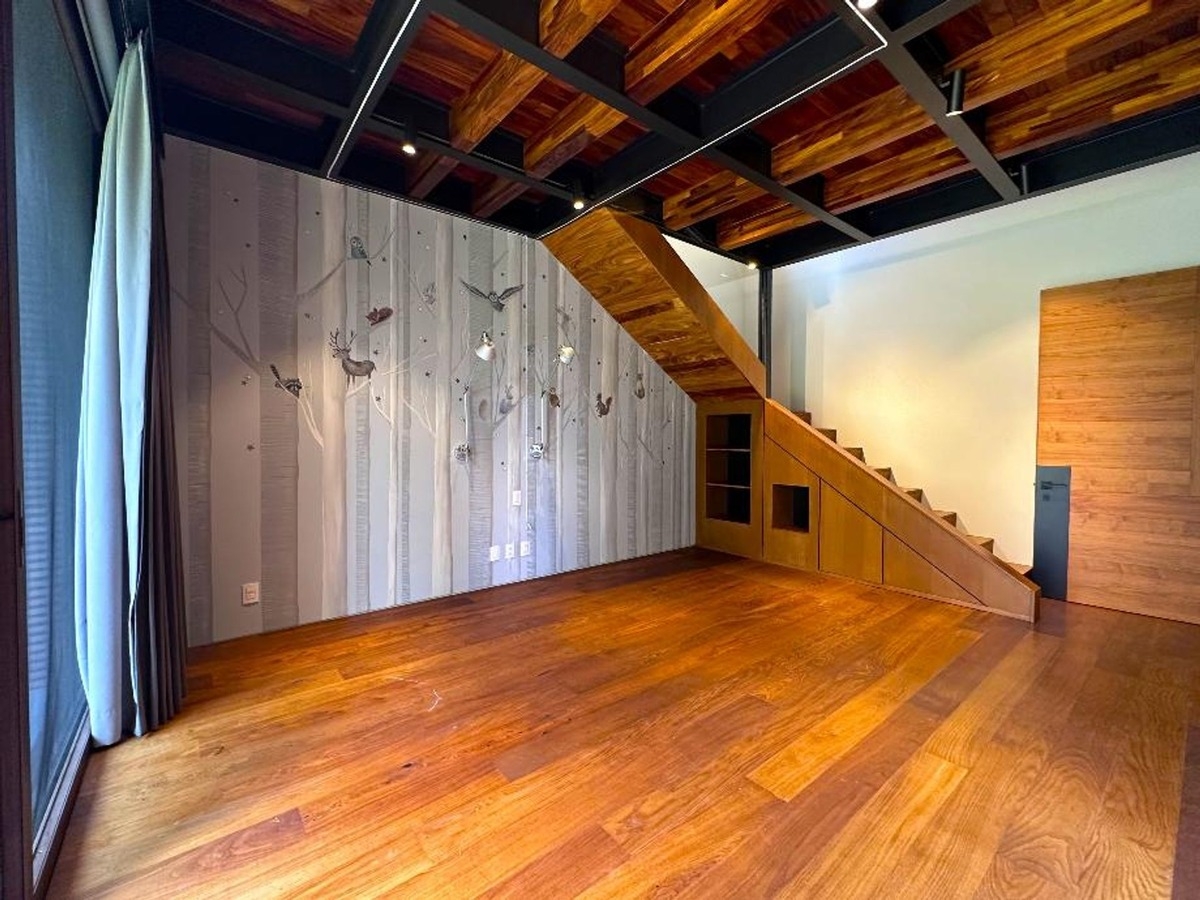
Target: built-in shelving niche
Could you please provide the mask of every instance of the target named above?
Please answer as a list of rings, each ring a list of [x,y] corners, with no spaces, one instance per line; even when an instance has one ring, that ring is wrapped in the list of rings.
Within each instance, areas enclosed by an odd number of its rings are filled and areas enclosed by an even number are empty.
[[[772,520],[771,524],[772,528],[808,533],[810,529],[810,490],[808,486],[802,486],[786,484],[773,484],[772,489]]]
[[[751,521],[752,450],[751,441],[752,418],[750,414],[737,413],[707,416],[705,462],[706,513],[709,518],[738,523],[747,524]]]

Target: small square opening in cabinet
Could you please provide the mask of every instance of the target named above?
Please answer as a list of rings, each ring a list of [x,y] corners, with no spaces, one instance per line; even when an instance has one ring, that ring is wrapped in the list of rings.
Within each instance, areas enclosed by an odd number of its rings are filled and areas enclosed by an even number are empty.
[[[806,532],[810,531],[810,487],[774,483],[772,501],[772,528]]]

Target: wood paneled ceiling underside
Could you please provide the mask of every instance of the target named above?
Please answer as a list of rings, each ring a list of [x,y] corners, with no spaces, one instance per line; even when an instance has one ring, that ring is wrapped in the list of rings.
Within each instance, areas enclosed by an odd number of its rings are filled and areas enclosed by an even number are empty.
[[[166,128],[173,133],[541,237],[579,216],[575,197],[633,212],[669,233],[743,260],[779,265],[1200,148],[1200,0],[882,0],[866,14],[844,0],[224,0],[151,0],[154,60]],[[946,85],[956,69],[965,75],[964,115],[948,115]]]

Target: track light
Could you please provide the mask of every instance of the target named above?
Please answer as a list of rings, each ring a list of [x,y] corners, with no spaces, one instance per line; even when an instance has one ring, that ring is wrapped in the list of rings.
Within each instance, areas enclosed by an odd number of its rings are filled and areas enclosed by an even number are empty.
[[[481,360],[490,361],[495,357],[495,345],[493,340],[487,331],[483,331],[481,335],[480,340],[475,349],[475,353]]]
[[[412,138],[412,132],[411,127],[405,127],[402,137],[401,149],[404,154],[408,156],[415,156],[417,152],[417,148]]]
[[[861,11],[866,11],[875,7],[877,3],[877,0],[855,0],[856,7]]]
[[[582,186],[581,182],[577,177],[570,180],[570,187],[573,199],[572,204],[573,209],[577,211],[583,210],[587,204],[587,198]]]
[[[758,265],[757,260],[751,259],[746,262],[747,269],[754,270],[758,269]]]
[[[952,71],[947,81],[944,85],[944,89],[948,89],[946,116],[961,116],[964,110],[965,90],[965,70],[960,68]]]

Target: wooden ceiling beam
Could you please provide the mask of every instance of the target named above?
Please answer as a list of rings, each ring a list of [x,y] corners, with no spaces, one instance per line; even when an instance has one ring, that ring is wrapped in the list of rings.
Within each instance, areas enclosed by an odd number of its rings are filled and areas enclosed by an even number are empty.
[[[559,58],[563,58],[576,48],[619,4],[621,0],[541,0],[539,11],[539,36],[542,47]]]
[[[472,215],[482,219],[488,218],[525,192],[526,187],[518,182],[511,181],[500,177],[492,176],[481,186],[477,186],[472,196],[471,209]]]
[[[1193,36],[1086,78],[1070,82],[1049,95],[1037,97],[994,116],[989,122],[988,142],[997,156],[1004,158],[1063,141],[1130,118],[1167,107],[1200,94],[1200,36]]]
[[[1136,116],[1160,110],[1200,94],[1200,35],[1175,43],[1086,78],[1080,78],[1047,95],[1032,98],[994,116],[989,122],[987,141],[990,150],[1001,159],[1036,150]],[[833,175],[827,182],[825,197],[829,209],[837,215],[958,174],[968,168],[960,155],[956,156],[946,138],[939,136],[878,164]],[[718,222],[718,243],[724,250],[737,248],[809,224],[813,220],[780,203],[757,203],[727,215]]]
[[[778,6],[777,0],[693,0],[681,4],[661,22],[631,48],[625,63],[625,92],[638,103],[647,104],[679,82],[701,64],[731,46],[760,25]]]
[[[450,112],[450,144],[460,150],[470,151],[499,125],[541,82],[546,76],[544,72],[505,50],[500,50],[468,90],[452,104]]]
[[[1192,0],[1074,0],[1049,12],[1040,18],[1017,27],[960,55],[947,64],[946,70],[964,69],[967,77],[964,109],[971,110],[1034,85],[1063,75],[1073,69],[1151,36],[1181,22],[1200,19],[1200,6]]]
[[[912,148],[875,164],[834,174],[826,182],[825,199],[827,207],[837,215],[969,170],[971,165],[948,137],[940,134]],[[784,205],[775,203],[748,216],[735,214],[724,218],[718,223],[718,244],[725,249],[737,248],[812,223],[812,217],[797,216]]]
[[[525,168],[532,176],[544,178],[574,157],[593,141],[603,136],[626,119],[622,113],[587,95],[581,94],[552,120],[548,126],[528,141],[525,148]]]
[[[450,142],[457,149],[470,152],[508,117],[547,76],[546,72],[502,48],[472,85],[451,107]],[[539,9],[540,42],[544,48],[560,58],[567,56],[616,6],[619,0],[542,0]],[[490,193],[489,205],[508,192]],[[518,190],[510,199],[522,193]]]
[[[407,192],[412,198],[423,199],[456,167],[457,163],[453,158],[432,153],[426,153],[421,155],[420,159],[414,164],[408,179]]]
[[[1179,23],[1198,18],[1200,7],[1186,0],[1075,0],[970,50],[946,64],[947,71],[962,67],[967,73],[966,110],[974,109],[1039,83],[1065,74],[1070,68],[1082,65]],[[899,85],[778,144],[772,152],[772,173],[783,185],[795,183],[921,131],[932,122],[929,116]],[[669,227],[684,228],[717,213],[707,211],[719,184],[713,179],[664,200],[664,216],[670,211]],[[743,201],[754,195],[742,190]]]

